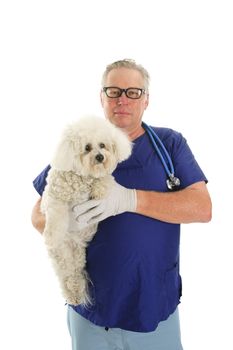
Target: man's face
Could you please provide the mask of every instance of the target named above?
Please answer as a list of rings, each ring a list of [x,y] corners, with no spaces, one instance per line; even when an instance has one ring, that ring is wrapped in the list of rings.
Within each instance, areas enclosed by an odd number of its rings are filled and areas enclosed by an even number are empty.
[[[116,98],[109,98],[102,90],[101,95],[101,102],[106,118],[110,120],[113,124],[129,132],[141,126],[141,121],[144,110],[147,108],[149,100],[148,99],[149,97],[147,93],[141,95],[140,99],[131,99],[126,96],[124,91],[121,96]],[[110,71],[108,75],[105,82],[105,87],[118,87],[122,89],[132,88],[144,88],[144,83],[143,78],[139,71],[133,69],[125,68],[118,68]]]

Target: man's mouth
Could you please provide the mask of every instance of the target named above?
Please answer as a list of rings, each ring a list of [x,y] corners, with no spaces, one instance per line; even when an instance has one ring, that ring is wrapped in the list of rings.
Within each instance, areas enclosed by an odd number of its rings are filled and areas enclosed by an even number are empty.
[[[130,113],[126,111],[122,110],[116,110],[115,109],[114,114],[121,115],[130,115]]]

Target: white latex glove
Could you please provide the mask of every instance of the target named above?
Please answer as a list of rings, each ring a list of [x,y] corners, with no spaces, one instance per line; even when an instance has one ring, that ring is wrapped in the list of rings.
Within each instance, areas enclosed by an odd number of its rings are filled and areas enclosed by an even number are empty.
[[[78,220],[77,215],[74,210],[76,206],[75,207],[71,207],[70,205],[69,210],[69,223],[68,232],[73,233],[80,231],[84,229],[88,226],[88,224],[84,222],[78,222]],[[84,203],[86,203],[85,201]]]
[[[111,216],[114,216],[126,212],[135,212],[137,204],[137,198],[135,189],[129,189],[122,186],[114,181],[113,186],[110,190],[106,197],[100,200],[89,200],[79,205],[77,205],[72,208],[72,212],[74,213],[74,222],[76,222],[78,229],[80,226],[84,227],[88,225],[97,223]]]

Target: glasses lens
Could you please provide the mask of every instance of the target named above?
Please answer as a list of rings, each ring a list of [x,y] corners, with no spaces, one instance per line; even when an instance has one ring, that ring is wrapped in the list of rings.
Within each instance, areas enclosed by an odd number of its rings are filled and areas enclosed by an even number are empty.
[[[133,99],[137,99],[141,97],[142,91],[141,89],[135,88],[130,88],[126,90],[126,96],[129,98]]]
[[[116,98],[120,96],[121,94],[121,89],[116,87],[109,87],[105,89],[106,95],[111,98]]]

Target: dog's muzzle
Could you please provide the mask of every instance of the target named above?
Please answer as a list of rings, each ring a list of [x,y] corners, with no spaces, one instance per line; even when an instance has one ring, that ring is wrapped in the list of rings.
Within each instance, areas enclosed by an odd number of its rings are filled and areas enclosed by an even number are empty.
[[[100,154],[97,154],[95,158],[96,158],[96,160],[100,163],[102,163],[104,159],[104,156],[103,155],[99,153]]]

